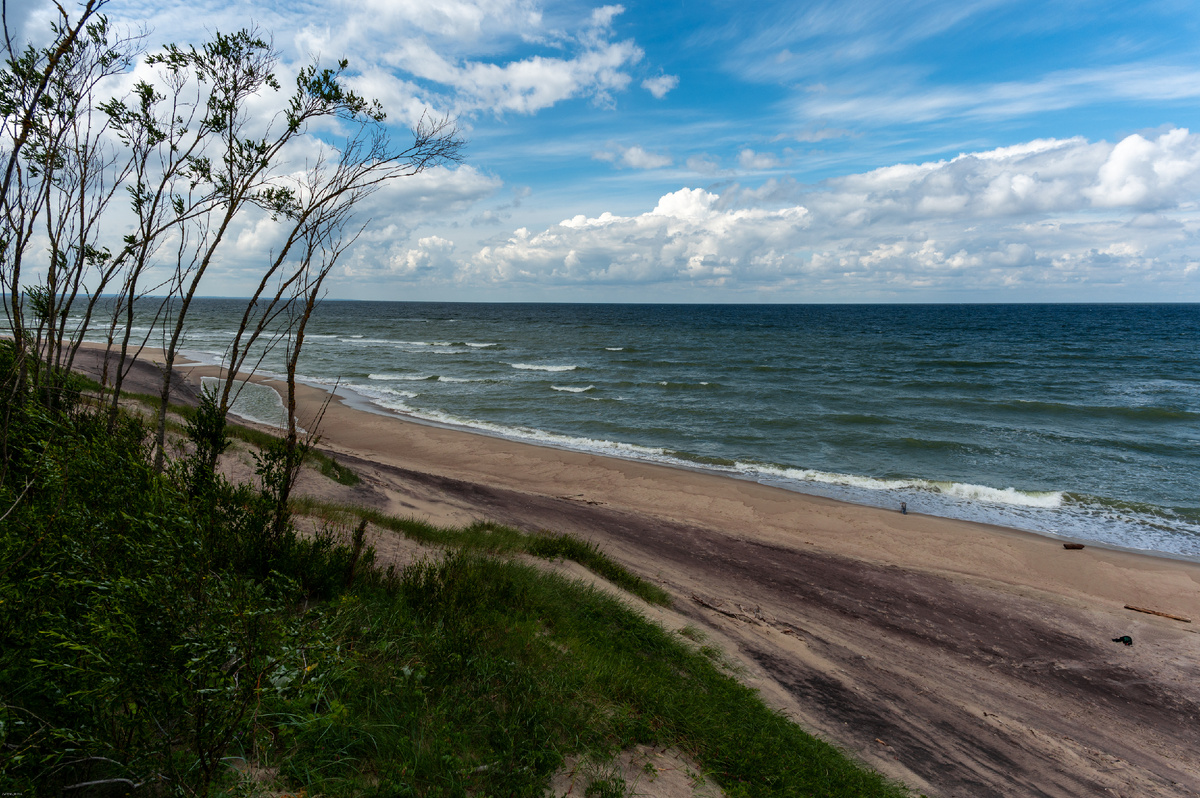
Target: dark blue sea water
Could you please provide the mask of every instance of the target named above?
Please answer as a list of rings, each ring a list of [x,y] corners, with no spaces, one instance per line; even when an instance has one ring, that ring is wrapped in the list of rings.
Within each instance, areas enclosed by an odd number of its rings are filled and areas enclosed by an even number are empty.
[[[1196,557],[1200,549],[1200,305],[602,305],[331,302],[321,305],[304,346],[300,370],[313,384],[339,384],[382,408],[421,419],[539,443],[719,471],[804,492],[876,505],[997,523],[1044,533]],[[203,300],[195,307],[189,349],[220,356],[243,306],[236,300]],[[265,369],[279,370],[279,361],[268,356]]]

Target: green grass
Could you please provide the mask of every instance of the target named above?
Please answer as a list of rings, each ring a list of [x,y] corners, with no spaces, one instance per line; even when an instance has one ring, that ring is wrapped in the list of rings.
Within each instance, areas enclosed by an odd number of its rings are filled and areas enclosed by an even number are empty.
[[[513,559],[513,553],[574,560],[651,603],[669,604],[668,593],[630,572],[590,543],[566,535],[530,534],[489,522],[451,530],[362,508],[297,500],[294,510],[348,526],[367,522],[451,550],[445,558],[396,571],[372,568],[373,553],[342,545],[327,534],[308,540],[274,531],[268,494],[222,483],[173,484],[187,469],[155,475],[146,460],[143,425],[126,417],[114,429],[101,414],[55,415],[31,403],[9,408],[9,481],[0,484],[2,505],[14,507],[15,524],[0,525],[0,742],[11,756],[0,778],[4,791],[50,794],[92,782],[156,784],[155,792],[244,795],[294,793],[363,797],[539,796],[568,756],[600,764],[632,746],[676,747],[732,798],[805,796],[899,798],[908,792],[856,763],[766,706],[756,692],[737,681],[695,628],[671,635],[601,590]],[[267,784],[246,784],[228,764],[241,759],[270,776]],[[577,787],[582,795],[616,795],[617,778]],[[263,433],[245,430],[252,446]]]
[[[293,513],[319,517],[329,522],[352,526],[362,519],[422,543],[496,554],[523,553],[546,560],[562,559],[574,561],[628,592],[654,605],[670,606],[670,595],[660,587],[636,575],[604,553],[594,544],[571,535],[548,532],[527,534],[513,528],[489,522],[479,522],[463,528],[438,527],[415,519],[395,517],[373,509],[349,505],[321,502],[308,497],[301,497],[292,501]]]
[[[730,677],[704,655],[600,591],[520,563],[464,549],[437,563],[421,563],[407,569],[389,589],[367,588],[344,600],[328,631],[346,652],[327,684],[319,719],[304,707],[281,703],[272,708],[280,728],[277,745],[254,755],[279,766],[288,786],[328,795],[538,796],[567,755],[585,755],[597,762],[635,745],[674,746],[692,756],[729,796],[902,796],[908,793],[856,764],[763,704],[755,692]]]

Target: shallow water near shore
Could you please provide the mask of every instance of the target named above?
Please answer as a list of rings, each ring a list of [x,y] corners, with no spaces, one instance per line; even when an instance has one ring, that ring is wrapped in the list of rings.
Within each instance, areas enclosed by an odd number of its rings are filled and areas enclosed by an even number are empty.
[[[1041,533],[1186,556],[1200,556],[1200,455],[1200,305],[1111,305],[697,306],[330,302],[321,305],[307,332],[300,368],[307,382],[328,387],[336,383],[379,407],[415,418],[575,450],[709,469],[813,494],[871,505],[1004,525]],[[205,299],[194,303],[186,349],[215,358],[224,354],[245,304],[237,300]],[[265,372],[281,371],[282,346],[262,361]]]

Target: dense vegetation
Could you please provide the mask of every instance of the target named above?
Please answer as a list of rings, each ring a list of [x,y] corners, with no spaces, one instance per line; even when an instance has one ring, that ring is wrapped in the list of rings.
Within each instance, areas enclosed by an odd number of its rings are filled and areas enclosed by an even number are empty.
[[[273,72],[278,55],[255,29],[219,34],[202,47],[168,45],[143,57],[140,37],[120,38],[99,12],[108,0],[85,0],[73,16],[61,5],[48,45],[21,43],[6,24],[0,87],[0,301],[4,339],[0,341],[0,794],[85,796],[319,793],[331,796],[540,796],[568,757],[599,764],[636,745],[676,747],[734,796],[865,796],[902,794],[780,716],[727,674],[716,652],[666,633],[610,596],[519,561],[517,557],[572,560],[647,603],[668,604],[670,597],[584,541],[556,534],[527,535],[491,523],[445,530],[355,507],[321,506],[290,494],[306,461],[344,485],[358,478],[298,437],[294,379],[307,323],[329,271],[357,236],[353,208],[382,184],[459,158],[462,142],[451,119],[421,119],[409,145],[392,146],[379,107],[342,85],[348,65],[300,67],[293,90],[266,123],[248,108],[282,89]],[[231,245],[225,231],[246,218],[277,224],[282,243],[263,267],[224,362],[230,374],[251,371],[265,348],[285,349],[287,429],[281,440],[227,425],[233,378],[170,426],[171,371],[192,299]],[[378,567],[363,534],[367,523],[440,547],[442,555],[399,571]],[[122,381],[154,328],[164,344],[161,390],[155,397],[131,397]],[[234,434],[250,446],[257,465],[255,484],[230,484],[218,468]],[[87,385],[71,371],[78,349],[98,330],[107,345],[101,385]],[[587,797],[625,794],[620,775],[599,768],[580,787]],[[150,68],[125,97],[105,97],[101,88],[139,62]],[[314,535],[297,535],[292,516],[297,510],[325,521]],[[311,134],[335,121],[352,131],[336,145]],[[152,426],[121,408],[130,397],[145,402]],[[143,328],[134,307],[150,307],[154,324]],[[180,453],[168,458],[168,428],[174,429]],[[109,210],[125,194],[128,218]]]
[[[487,523],[463,530],[444,530],[350,508],[304,506],[344,531],[360,525],[359,518],[447,548],[447,555],[398,572],[378,568],[360,536],[303,538],[278,520],[279,455],[269,442],[260,453],[257,485],[232,485],[206,467],[209,447],[227,443],[209,402],[187,420],[188,451],[159,475],[152,468],[152,437],[138,420],[122,415],[116,425],[66,378],[50,400],[31,387],[18,390],[10,344],[0,344],[3,381],[0,484],[0,792],[51,795],[266,793],[286,789],[333,795],[540,795],[567,755],[601,761],[636,744],[678,747],[731,795],[901,795],[768,708],[723,670],[716,653],[661,630],[606,594],[510,559],[513,552],[578,561],[652,602],[668,598],[586,543],[562,535],[529,536]],[[622,795],[619,777],[594,780],[587,795]]]

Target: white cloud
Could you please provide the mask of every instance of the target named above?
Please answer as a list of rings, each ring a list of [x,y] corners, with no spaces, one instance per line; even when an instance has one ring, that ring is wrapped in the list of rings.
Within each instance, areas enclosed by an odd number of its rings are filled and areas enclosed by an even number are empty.
[[[824,141],[850,137],[855,135],[852,131],[823,125],[809,125],[793,135],[783,134],[777,136],[772,140],[779,140],[790,138],[802,143],[819,143]]]
[[[355,78],[357,87],[386,101],[385,106],[398,120],[409,121],[427,106],[461,115],[481,112],[531,114],[565,100],[584,97],[601,106],[611,105],[615,94],[627,89],[633,78],[626,69],[640,61],[644,52],[631,40],[614,40],[611,22],[624,10],[620,5],[597,8],[566,31],[546,28],[540,4],[531,0],[333,0],[327,3],[309,2],[256,10],[256,22],[274,35],[286,65],[306,62],[315,55],[331,61],[345,56],[362,75]],[[119,8],[107,9],[115,22],[146,26],[175,41],[206,42],[213,30],[235,30],[248,24],[245,5],[218,0],[201,0],[188,6],[131,0]],[[512,57],[516,44],[543,44],[543,53]]]
[[[606,5],[593,10],[591,18],[591,23],[594,28],[603,29],[610,27],[614,18],[624,12],[625,8],[620,5]]]
[[[760,153],[748,148],[743,150],[739,153],[738,162],[740,167],[747,170],[766,170],[776,168],[781,165],[781,161],[772,153]]]
[[[1172,203],[1178,199],[1180,191],[1192,191],[1196,185],[1195,177],[1200,164],[1200,142],[1185,129],[1175,129],[1153,141],[1148,140],[1139,135],[1129,136],[1114,147],[1100,170],[1096,184],[1084,191],[1094,204],[1101,207],[1118,207],[1122,206],[1153,207]]]
[[[407,278],[415,278],[441,270],[453,265],[450,257],[455,248],[455,243],[435,235],[419,239],[418,247],[394,256],[389,260],[388,269],[394,275]]]
[[[819,117],[876,126],[919,123],[957,118],[980,119],[1007,119],[1116,101],[1157,102],[1200,99],[1200,70],[1149,64],[1126,64],[1101,68],[1062,70],[1028,80],[976,85],[967,88],[949,87],[927,88],[916,83],[908,85],[892,76],[878,84],[878,91],[863,90],[856,86],[840,90],[814,93],[800,99],[797,106],[798,113],[808,118]]]
[[[488,281],[533,280],[567,283],[641,283],[680,280],[718,286],[730,280],[736,271],[747,268],[772,270],[778,265],[771,253],[776,249],[787,249],[803,225],[805,209],[721,211],[715,208],[717,196],[701,189],[683,189],[663,196],[653,210],[631,218],[606,213],[596,217],[576,216],[535,235],[522,228],[506,241],[482,248],[464,268],[472,277]]]
[[[1037,140],[1021,145],[959,156],[950,160],[911,165],[903,164],[828,181],[818,203],[822,213],[832,222],[859,224],[869,222],[956,218],[988,218],[1026,214],[1046,214],[1105,209],[1150,209],[1176,205],[1200,193],[1200,137],[1184,129],[1174,129],[1151,140],[1135,133],[1118,143],[1090,143],[1081,138]]]
[[[657,99],[662,99],[672,90],[678,86],[679,82],[678,76],[662,74],[656,77],[646,79],[642,82],[641,86],[648,91]]]
[[[721,168],[719,160],[715,157],[705,154],[689,157],[686,161],[686,167],[692,171],[701,174],[709,175],[718,173]]]
[[[612,149],[594,152],[592,157],[596,160],[606,161],[622,167],[646,170],[663,168],[670,165],[674,162],[670,156],[663,154],[650,152],[638,145],[627,147],[616,145],[611,145]]]
[[[414,40],[401,44],[393,55],[394,64],[421,78],[454,89],[453,107],[460,112],[484,110],[530,114],[576,96],[588,96],[599,105],[611,104],[613,93],[626,89],[632,78],[622,69],[641,60],[642,51],[631,41],[601,43],[570,58],[534,56],[502,65],[478,61],[451,62],[424,41]]]
[[[925,164],[901,164],[806,187],[782,180],[749,191],[730,186],[725,196],[689,187],[663,195],[654,208],[639,215],[576,215],[539,232],[523,228],[459,260],[458,279],[465,282],[551,285],[654,284],[742,290],[776,289],[847,298],[959,290],[1070,291],[1084,285],[1176,286],[1197,296],[1200,235],[1200,137],[1178,128],[1153,137],[1134,135],[1116,143],[1047,139]]]

